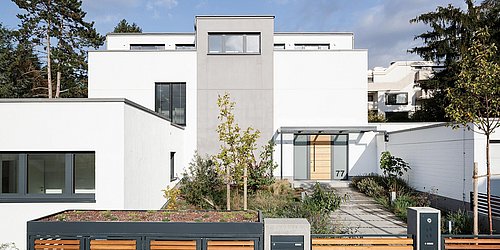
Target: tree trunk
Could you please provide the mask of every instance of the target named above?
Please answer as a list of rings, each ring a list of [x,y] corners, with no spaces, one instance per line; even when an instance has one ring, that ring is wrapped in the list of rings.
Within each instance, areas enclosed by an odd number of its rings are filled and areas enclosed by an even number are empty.
[[[247,179],[248,181],[247,174],[247,165],[245,165],[244,170],[244,176],[243,174],[244,182],[244,199],[243,203],[244,201],[243,210],[246,211],[247,209]]]
[[[490,144],[489,142],[490,134],[486,132],[486,155],[487,175],[487,198],[488,212],[489,232],[491,236],[493,234],[492,219],[491,197],[491,178],[490,159],[490,147],[489,149]]]
[[[227,210],[231,210],[230,203],[230,170],[229,166],[226,166],[226,204]]]
[[[46,35],[47,43],[47,74],[48,94],[48,98],[52,98],[52,85],[51,66],[51,59],[50,40],[50,36],[49,32],[50,28],[50,20],[48,20]],[[50,0],[49,3],[50,5]]]
[[[55,98],[59,98],[60,96],[60,86],[61,74],[58,70],[57,74],[56,85],[56,91]]]

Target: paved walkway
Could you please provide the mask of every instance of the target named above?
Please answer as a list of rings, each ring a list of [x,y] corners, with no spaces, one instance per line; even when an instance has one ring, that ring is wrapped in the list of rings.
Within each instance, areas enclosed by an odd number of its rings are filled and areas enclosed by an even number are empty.
[[[406,224],[393,214],[377,203],[372,198],[365,195],[350,187],[342,187],[336,188],[337,194],[341,195],[348,194],[349,198],[346,202],[342,203],[340,208],[333,213],[334,220],[341,222],[344,226],[349,228],[351,232],[361,234],[407,234]]]
[[[342,203],[340,208],[333,213],[332,217],[334,221],[338,221],[352,233],[361,234],[406,234],[406,224],[393,214],[377,203],[372,198],[367,196],[348,186],[347,183],[341,182],[332,182],[330,183],[322,183],[322,184],[331,186],[336,190],[338,195],[342,195],[347,194],[350,198],[346,201]],[[300,183],[299,185],[307,189],[308,189],[315,183]]]

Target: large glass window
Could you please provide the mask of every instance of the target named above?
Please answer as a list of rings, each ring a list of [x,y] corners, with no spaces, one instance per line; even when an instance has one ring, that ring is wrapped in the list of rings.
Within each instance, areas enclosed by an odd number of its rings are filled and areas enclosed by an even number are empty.
[[[408,93],[387,93],[386,96],[386,105],[407,105],[408,103]]]
[[[165,44],[130,44],[130,50],[165,50]]]
[[[156,90],[155,111],[163,115],[174,123],[180,125],[186,125],[186,83],[156,83]]]
[[[95,193],[95,154],[91,153],[82,153],[74,155],[74,194],[82,194]]]
[[[0,202],[15,202],[19,201],[26,202],[43,202],[47,201],[68,202],[94,201],[95,185],[95,152],[89,152],[74,153],[68,152],[19,152],[21,153],[0,152]]]
[[[0,183],[1,193],[18,193],[18,174],[19,156],[16,154],[0,154]]]
[[[65,154],[28,154],[28,193],[33,194],[62,194],[65,188]]]
[[[223,53],[232,54],[256,54],[260,53],[260,34],[258,33],[240,34],[242,33],[227,33],[223,34],[217,33],[211,33],[208,35],[209,51],[207,52],[214,54],[219,54]]]

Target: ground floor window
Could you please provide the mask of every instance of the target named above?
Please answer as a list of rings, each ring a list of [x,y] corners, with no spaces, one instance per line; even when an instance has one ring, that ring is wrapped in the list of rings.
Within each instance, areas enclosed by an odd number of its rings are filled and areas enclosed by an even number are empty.
[[[307,135],[303,134],[294,134],[294,179],[303,180],[327,180],[334,179],[341,180],[347,178],[348,154],[348,135],[344,134],[331,135],[315,134],[311,134]]]
[[[95,192],[95,152],[18,152],[14,153],[8,152],[0,152],[0,202],[18,202],[71,201],[77,201],[86,200],[93,201]]]

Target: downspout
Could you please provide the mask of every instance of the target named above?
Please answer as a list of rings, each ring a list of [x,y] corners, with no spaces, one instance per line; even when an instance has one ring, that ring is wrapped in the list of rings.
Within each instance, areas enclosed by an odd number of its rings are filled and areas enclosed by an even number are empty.
[[[283,177],[283,134],[281,130],[280,132],[280,178],[282,181]]]

